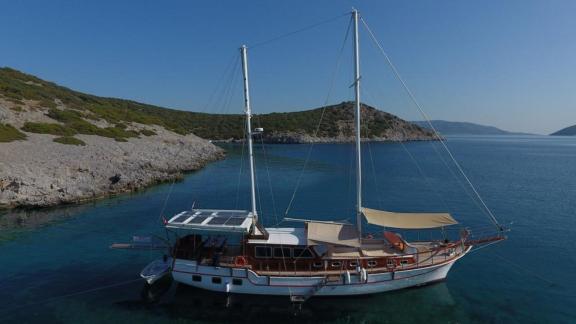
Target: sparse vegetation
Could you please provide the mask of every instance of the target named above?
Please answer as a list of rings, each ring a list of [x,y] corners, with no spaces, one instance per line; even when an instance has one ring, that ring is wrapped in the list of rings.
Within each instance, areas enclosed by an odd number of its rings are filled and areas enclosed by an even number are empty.
[[[71,136],[76,134],[75,130],[56,123],[44,123],[26,122],[21,129],[24,131],[34,133],[47,134],[63,136]]]
[[[22,128],[22,130],[29,132],[65,136],[72,136],[77,134],[96,135],[115,139],[117,141],[126,141],[127,138],[134,137],[138,137],[139,133],[135,131],[126,130],[117,126],[113,127],[100,128],[83,119],[72,110],[64,111],[51,110],[48,115],[53,118],[64,123],[63,125],[54,123],[40,123],[26,122]]]
[[[8,124],[1,124],[0,122],[0,142],[11,142],[17,140],[25,140],[27,136],[14,127]]]
[[[58,135],[89,134],[109,137],[121,141],[141,135],[151,136],[154,131],[144,130],[139,132],[126,130],[129,123],[139,123],[147,125],[157,125],[182,135],[193,133],[203,138],[219,140],[226,139],[239,139],[244,137],[244,116],[240,114],[212,114],[189,112],[163,108],[127,100],[99,97],[74,91],[9,68],[0,68],[0,95],[13,100],[35,100],[44,107],[50,108],[48,116],[63,123],[66,131]],[[274,113],[254,116],[253,127],[262,127],[267,131],[303,133],[313,135],[322,114],[322,108],[312,110],[286,113]],[[341,134],[345,136],[351,135],[353,130],[353,105],[348,101],[326,108],[318,133],[318,137],[333,137]],[[387,130],[394,127],[403,121],[394,116],[371,107],[363,105],[363,136],[370,138],[383,136]],[[101,119],[105,120],[114,127],[100,128],[87,121]],[[407,129],[428,133],[418,127],[408,124]],[[56,100],[60,100],[67,109],[56,109]]]
[[[69,136],[64,136],[62,137],[58,137],[53,139],[53,141],[59,143],[69,145],[85,146],[86,144],[85,142],[77,138]]]
[[[157,135],[157,133],[155,131],[146,129],[142,129],[144,130],[140,130],[140,134],[144,135],[145,136],[150,136]]]

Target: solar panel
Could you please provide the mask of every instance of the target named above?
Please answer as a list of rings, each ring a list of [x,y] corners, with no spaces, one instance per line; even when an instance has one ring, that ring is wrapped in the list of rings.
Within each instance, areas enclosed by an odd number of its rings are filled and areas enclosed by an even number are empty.
[[[176,223],[182,223],[187,219],[191,217],[192,216],[188,213],[184,213],[183,215],[179,216],[171,222]]]
[[[232,217],[227,221],[226,221],[225,225],[230,226],[238,226],[242,224],[244,222],[245,218],[237,217]]]
[[[208,225],[221,225],[225,224],[228,219],[227,217],[213,217],[208,223]]]
[[[232,211],[221,211],[217,212],[217,214],[218,217],[240,217],[245,218],[247,217],[247,213],[246,212]]]
[[[212,215],[213,213],[214,215],[214,211],[199,211],[195,213],[199,216],[202,216],[207,217]]]
[[[193,230],[213,230],[231,232],[249,232],[251,222],[245,220],[254,218],[251,212],[243,210],[220,210],[198,209],[193,210],[184,212],[179,214],[172,220],[166,224],[167,227],[172,228],[177,228]]]
[[[203,216],[196,216],[187,223],[188,224],[199,224],[201,223],[209,217]]]

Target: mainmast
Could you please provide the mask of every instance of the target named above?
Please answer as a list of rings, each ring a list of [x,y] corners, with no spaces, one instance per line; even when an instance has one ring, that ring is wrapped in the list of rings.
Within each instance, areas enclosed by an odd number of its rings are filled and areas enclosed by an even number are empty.
[[[355,82],[354,80],[355,96],[355,109],[356,153],[356,189],[357,193],[356,212],[356,222],[359,240],[361,240],[362,234],[362,192],[361,147],[361,135],[360,122],[361,116],[360,93],[360,75],[359,52],[358,20],[358,10],[353,9],[352,14],[354,22],[354,53],[355,67],[354,74]]]
[[[255,175],[254,161],[253,150],[253,143],[251,121],[251,112],[249,88],[248,77],[247,48],[243,44],[240,50],[241,52],[243,72],[243,79],[245,104],[246,126],[246,137],[248,142],[249,158],[250,171],[251,187],[251,203],[253,218],[252,231],[254,232],[258,219],[256,200]]]

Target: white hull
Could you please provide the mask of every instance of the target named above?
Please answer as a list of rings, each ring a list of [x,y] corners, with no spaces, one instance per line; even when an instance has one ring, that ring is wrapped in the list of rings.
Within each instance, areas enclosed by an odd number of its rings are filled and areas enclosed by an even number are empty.
[[[349,277],[344,273],[338,282],[323,283],[325,279],[323,276],[292,277],[280,276],[261,276],[250,270],[241,268],[229,268],[197,265],[195,261],[182,260],[176,259],[172,273],[173,278],[178,282],[206,290],[229,293],[271,295],[302,296],[336,296],[370,294],[383,292],[424,285],[433,282],[444,280],[452,266],[460,258],[456,258],[441,264],[415,269],[373,274],[368,274],[366,280],[362,280],[361,276],[355,272],[351,272]],[[194,281],[192,276],[200,276],[202,281]],[[241,284],[234,284],[233,279],[241,280]],[[219,284],[217,279],[213,283],[213,278],[221,278]]]

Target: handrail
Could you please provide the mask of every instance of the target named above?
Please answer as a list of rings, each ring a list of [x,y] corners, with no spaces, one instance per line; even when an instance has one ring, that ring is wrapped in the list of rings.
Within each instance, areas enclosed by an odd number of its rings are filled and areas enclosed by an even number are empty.
[[[457,241],[448,243],[438,242],[438,246],[436,246],[424,251],[418,251],[414,253],[400,253],[388,256],[372,257],[356,257],[352,259],[345,259],[323,260],[323,262],[342,262],[338,268],[325,267],[315,268],[311,264],[318,261],[311,259],[292,260],[291,265],[287,265],[284,269],[281,264],[276,267],[276,264],[249,256],[244,257],[249,260],[245,266],[239,266],[234,263],[234,256],[220,255],[218,265],[222,267],[239,268],[250,269],[258,274],[263,272],[276,274],[286,276],[287,274],[296,276],[299,273],[307,273],[311,275],[329,274],[340,275],[356,269],[350,268],[350,262],[360,262],[359,265],[365,268],[368,273],[375,273],[394,272],[399,270],[423,268],[440,264],[457,258],[464,254],[472,246],[484,244],[497,241],[504,240],[505,236],[499,235],[473,240],[467,240],[465,237]],[[196,264],[201,265],[214,265],[214,258],[210,257],[201,257]],[[373,260],[379,262],[375,267],[367,266],[362,261]],[[412,259],[411,263],[403,263],[402,261]]]

